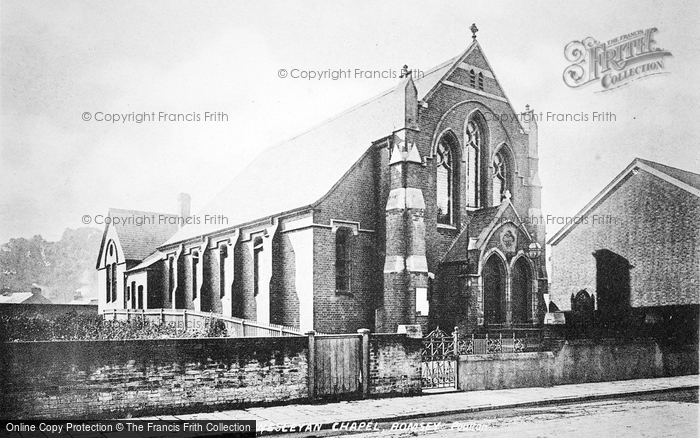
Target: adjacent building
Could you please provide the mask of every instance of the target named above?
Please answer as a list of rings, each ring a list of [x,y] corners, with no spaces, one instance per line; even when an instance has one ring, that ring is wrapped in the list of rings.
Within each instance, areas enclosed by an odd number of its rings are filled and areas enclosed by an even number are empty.
[[[0,304],[53,304],[49,299],[43,296],[43,292],[41,287],[37,285],[33,285],[30,292],[14,292],[7,291],[6,293],[0,294]]]
[[[700,174],[637,158],[631,163],[568,223],[549,240],[552,250],[552,300],[561,310],[570,310],[577,296],[592,297],[595,308],[604,321],[611,322],[632,318],[638,322],[655,323],[674,320],[673,325],[685,325],[685,330],[697,325],[700,300]]]
[[[120,209],[111,208],[105,218],[105,226],[96,264],[98,275],[98,304],[100,313],[106,309],[135,309],[158,308],[162,306],[162,264],[156,263],[162,255],[155,249],[173,235],[178,229],[181,215],[189,215],[189,197],[182,195],[182,209],[180,215]]]

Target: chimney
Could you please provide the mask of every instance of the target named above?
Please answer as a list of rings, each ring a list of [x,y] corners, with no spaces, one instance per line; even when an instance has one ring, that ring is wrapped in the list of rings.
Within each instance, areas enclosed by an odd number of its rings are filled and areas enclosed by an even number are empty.
[[[31,293],[36,296],[37,295],[42,295],[42,291],[41,287],[35,284],[33,284],[31,288]]]
[[[190,204],[191,198],[189,194],[185,193],[180,193],[178,197],[179,209],[179,217],[182,219],[179,221],[181,229],[185,224],[185,220],[190,217]]]

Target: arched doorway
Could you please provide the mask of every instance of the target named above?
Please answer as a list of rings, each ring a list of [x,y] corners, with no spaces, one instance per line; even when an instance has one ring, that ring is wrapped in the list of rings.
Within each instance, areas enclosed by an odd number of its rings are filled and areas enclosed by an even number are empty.
[[[505,304],[505,288],[506,272],[504,264],[500,257],[493,253],[487,260],[482,271],[482,275],[484,294],[484,316],[486,325],[497,324],[504,324],[506,313]]]
[[[630,277],[630,270],[632,266],[626,258],[607,249],[602,249],[592,253],[596,260],[596,289],[598,306],[603,324],[609,327],[615,327],[623,324],[631,305],[630,298],[631,294]]]
[[[527,261],[521,257],[516,262],[513,266],[511,288],[511,302],[512,322],[516,324],[522,324],[530,322],[532,318],[532,275],[531,268]]]

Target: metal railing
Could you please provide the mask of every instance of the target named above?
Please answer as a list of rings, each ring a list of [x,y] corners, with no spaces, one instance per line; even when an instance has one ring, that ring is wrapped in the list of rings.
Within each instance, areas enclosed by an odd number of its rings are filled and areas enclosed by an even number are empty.
[[[173,324],[177,329],[181,328],[184,332],[190,329],[205,329],[208,324],[215,320],[219,320],[226,326],[228,337],[268,337],[291,336],[304,336],[298,329],[275,324],[263,324],[253,321],[232,317],[227,317],[216,313],[200,312],[184,309],[104,309],[102,314],[105,319],[122,320],[130,320],[138,318],[158,324]]]
[[[458,354],[484,354],[507,353],[517,353],[525,351],[526,345],[523,339],[516,338],[515,333],[510,336],[503,337],[502,333],[489,337],[488,333],[483,337],[478,337],[474,334],[469,337],[458,340]]]

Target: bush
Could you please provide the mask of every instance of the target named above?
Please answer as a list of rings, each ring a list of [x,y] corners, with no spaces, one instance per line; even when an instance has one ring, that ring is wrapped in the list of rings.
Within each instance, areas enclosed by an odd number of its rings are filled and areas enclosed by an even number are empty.
[[[29,341],[80,340],[109,340],[142,339],[188,338],[199,337],[227,337],[227,331],[225,323],[217,318],[208,318],[203,328],[180,328],[173,324],[160,324],[138,317],[128,321],[112,320],[106,320],[100,315],[83,315],[74,311],[54,318],[16,316],[12,317],[7,315],[0,316],[0,342]]]

